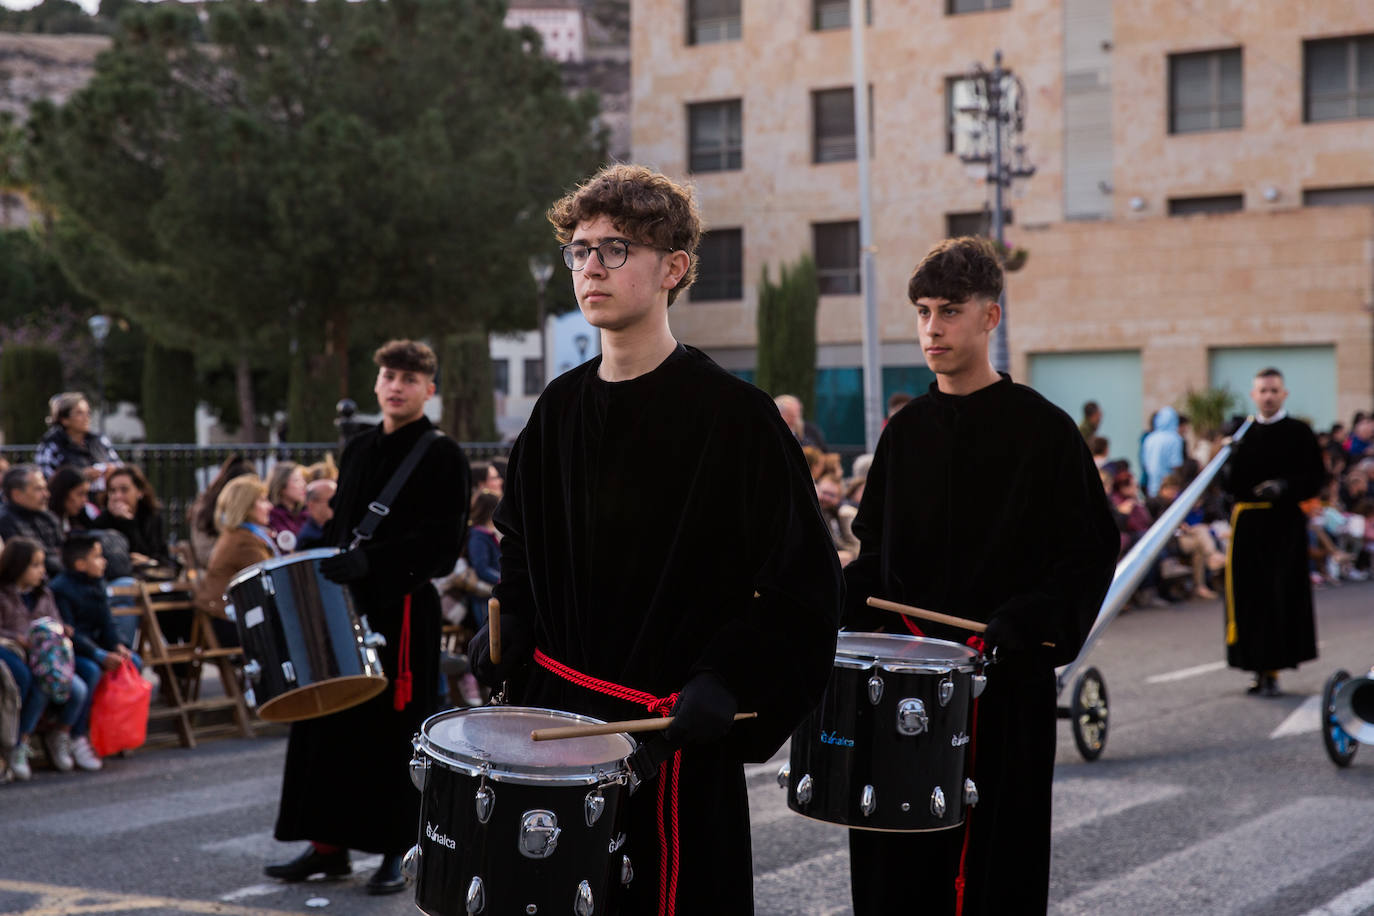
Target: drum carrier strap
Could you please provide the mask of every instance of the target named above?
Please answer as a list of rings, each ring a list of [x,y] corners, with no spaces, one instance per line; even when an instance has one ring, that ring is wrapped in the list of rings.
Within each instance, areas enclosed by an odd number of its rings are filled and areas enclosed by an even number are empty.
[[[670,772],[667,760],[660,764],[658,778],[657,823],[660,850],[659,916],[675,916],[679,863],[679,789],[682,752],[680,748],[672,756]],[[548,656],[536,648],[533,658],[538,665],[573,684],[625,701],[645,706],[649,712],[668,717],[678,698],[677,692],[663,698],[582,673]],[[668,795],[671,801],[670,811],[671,834],[665,828],[665,799]]]
[[[381,521],[390,513],[390,506],[431,445],[444,435],[439,429],[430,429],[421,435],[386,484],[377,498],[368,505],[368,512],[354,530],[350,550],[371,539]],[[392,707],[397,711],[403,710],[413,697],[412,675],[410,669],[411,594],[407,594],[404,599],[401,633],[397,657],[397,671]]]

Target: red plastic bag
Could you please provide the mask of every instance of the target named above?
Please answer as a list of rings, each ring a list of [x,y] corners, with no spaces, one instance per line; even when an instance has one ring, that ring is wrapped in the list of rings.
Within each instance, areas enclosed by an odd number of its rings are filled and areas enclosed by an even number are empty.
[[[103,675],[96,688],[91,711],[90,741],[95,753],[102,757],[111,755],[125,749],[137,748],[145,744],[152,685],[144,680],[131,659],[125,658],[119,668]]]

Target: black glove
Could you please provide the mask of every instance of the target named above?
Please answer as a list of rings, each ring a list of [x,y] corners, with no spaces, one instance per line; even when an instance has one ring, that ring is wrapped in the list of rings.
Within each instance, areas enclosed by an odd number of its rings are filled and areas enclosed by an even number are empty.
[[[483,625],[468,643],[467,652],[472,672],[479,682],[494,689],[500,688],[503,682],[533,657],[535,647],[533,629],[520,617],[504,611],[500,615],[501,663],[493,663],[490,654],[490,621]]]
[[[737,709],[737,700],[718,676],[711,672],[702,672],[691,679],[681,691],[672,711],[673,720],[664,733],[665,740],[674,747],[719,740],[728,732]]]
[[[1017,628],[1015,618],[1006,614],[994,614],[988,622],[986,630],[982,635],[986,654],[991,655],[995,649],[999,649],[1004,653],[1009,651],[1018,652],[1033,648],[1029,639]]]
[[[1265,499],[1276,499],[1282,497],[1285,493],[1288,487],[1287,482],[1281,479],[1270,479],[1261,482],[1253,488],[1253,492],[1254,496]]]
[[[367,575],[369,568],[367,556],[361,549],[350,549],[320,561],[320,573],[329,580],[341,584],[345,584],[362,579]]]

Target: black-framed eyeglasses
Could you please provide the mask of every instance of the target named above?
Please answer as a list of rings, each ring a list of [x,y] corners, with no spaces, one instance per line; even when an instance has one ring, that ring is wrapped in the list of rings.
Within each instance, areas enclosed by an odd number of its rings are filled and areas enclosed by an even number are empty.
[[[592,252],[596,252],[598,259],[604,268],[611,269],[621,268],[628,260],[630,245],[634,244],[660,251],[672,251],[672,249],[664,249],[642,243],[633,243],[627,240],[613,238],[604,240],[600,245],[593,246],[577,241],[560,246],[565,264],[570,270],[579,271],[585,268]]]

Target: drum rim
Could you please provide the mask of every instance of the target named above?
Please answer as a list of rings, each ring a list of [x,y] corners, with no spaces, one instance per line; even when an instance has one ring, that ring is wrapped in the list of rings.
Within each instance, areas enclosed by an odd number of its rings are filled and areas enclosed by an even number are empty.
[[[930,637],[901,634],[892,634],[842,630],[837,637],[837,647],[834,660],[834,666],[854,670],[862,670],[873,667],[894,673],[939,673],[976,671],[981,654],[971,647],[953,641]],[[920,643],[935,643],[956,648],[968,654],[965,660],[914,659],[880,655],[872,653],[842,652],[840,638],[845,636],[874,637],[911,644]]]
[[[273,557],[248,566],[236,573],[225,588],[226,592],[245,581],[282,566],[295,564],[300,562],[326,558],[338,554],[340,549],[333,547],[322,547],[293,553],[285,556]]]
[[[440,766],[471,776],[484,776],[496,782],[525,785],[564,786],[595,785],[613,781],[629,773],[627,761],[636,744],[628,733],[613,733],[626,739],[630,749],[626,756],[582,767],[566,767],[557,772],[548,772],[556,768],[514,768],[508,763],[479,762],[454,756],[451,751],[436,744],[430,737],[430,726],[437,720],[464,715],[488,715],[500,712],[531,712],[549,714],[570,724],[606,724],[604,720],[571,712],[543,707],[493,705],[444,710],[425,719],[416,738],[417,751],[422,752]]]

